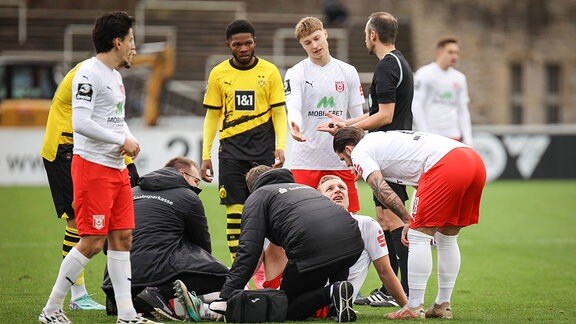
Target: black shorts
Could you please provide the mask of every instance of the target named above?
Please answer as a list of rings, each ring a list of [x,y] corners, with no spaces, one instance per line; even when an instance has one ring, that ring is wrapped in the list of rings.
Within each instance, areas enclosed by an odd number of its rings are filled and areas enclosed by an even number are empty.
[[[73,190],[71,172],[72,155],[73,145],[71,144],[62,144],[58,146],[58,150],[54,161],[43,160],[50,188],[53,200],[58,217],[61,218],[66,214],[70,219],[74,219],[74,210],[72,205],[73,199]]]
[[[246,184],[245,177],[249,170],[254,167],[260,165],[265,165],[272,166],[274,162],[274,159],[262,160],[245,160],[223,159],[219,159],[219,193],[221,204],[225,205],[244,204],[249,195],[249,191]]]
[[[391,188],[399,197],[404,203],[408,200],[408,196],[405,185],[401,185],[399,184],[386,181],[387,183]],[[373,199],[376,207],[382,207],[382,209],[387,209],[386,205],[385,207],[373,194]]]

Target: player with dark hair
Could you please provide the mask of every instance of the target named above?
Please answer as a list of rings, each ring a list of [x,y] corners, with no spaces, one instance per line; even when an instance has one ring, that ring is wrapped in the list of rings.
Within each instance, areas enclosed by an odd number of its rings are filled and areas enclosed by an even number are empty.
[[[219,133],[220,148],[218,156],[219,162],[219,173],[218,178],[220,202],[226,206],[227,220],[227,240],[232,259],[235,257],[240,233],[240,221],[244,202],[249,194],[244,178],[247,171],[256,165],[267,165],[281,168],[285,160],[284,154],[287,128],[283,82],[276,66],[254,54],[256,43],[254,26],[246,20],[235,20],[226,27],[226,44],[232,55],[230,59],[224,61],[213,68],[209,76],[203,105],[206,109],[204,128],[201,174],[202,179],[207,182],[212,182],[214,175],[211,152],[216,133]]]
[[[132,303],[130,288],[131,267],[130,262],[131,232],[134,227],[134,214],[130,182],[123,156],[136,157],[140,150],[138,142],[131,133],[124,119],[125,93],[121,75],[116,69],[129,65],[135,53],[133,30],[134,19],[124,12],[114,12],[100,16],[93,25],[92,38],[97,55],[80,66],[72,82],[72,120],[74,143],[71,171],[73,183],[75,214],[80,240],[62,261],[58,275],[49,298],[38,319],[40,323],[71,323],[62,309],[65,296],[74,282],[91,258],[102,250],[105,240],[109,247],[107,258],[108,268],[115,292],[118,309],[118,323],[154,323],[137,314]]]
[[[468,145],[472,145],[472,131],[470,115],[468,105],[469,101],[467,81],[465,75],[454,68],[458,60],[459,54],[458,40],[451,37],[443,37],[436,44],[436,60],[418,69],[414,75],[415,89],[412,107],[414,118],[414,128],[419,131],[437,134],[461,141]]]
[[[337,127],[330,128],[328,124],[321,125],[318,129],[333,133],[339,127],[354,125],[370,132],[396,130],[412,130],[412,113],[411,109],[414,90],[412,71],[408,63],[402,54],[395,46],[395,42],[398,30],[398,23],[395,17],[386,12],[375,12],[370,15],[365,27],[365,42],[369,53],[376,56],[379,60],[374,73],[370,90],[370,101],[369,113],[357,118],[353,118],[345,121],[334,117],[330,125]],[[402,286],[408,294],[407,256],[408,250],[401,242],[401,234],[404,223],[374,196],[377,218],[385,232],[386,239],[390,254],[390,259],[393,269],[400,270]],[[387,302],[388,294],[383,286],[361,302],[368,303],[374,306],[392,306]],[[388,183],[404,203],[409,199],[404,185],[396,183]]]
[[[46,172],[56,212],[58,217],[67,220],[62,248],[62,256],[65,257],[68,253],[78,242],[80,238],[74,217],[73,200],[73,189],[71,173],[71,167],[73,147],[72,112],[72,81],[78,69],[85,61],[78,64],[68,72],[59,85],[54,95],[48,116],[41,154]],[[103,310],[104,306],[93,300],[86,290],[84,282],[84,272],[83,270],[71,288],[70,309],[87,310]],[[131,185],[136,186],[139,176],[136,167],[131,157],[125,156],[125,162],[129,171]],[[125,66],[130,68],[131,57]]]
[[[478,223],[480,202],[486,179],[486,170],[482,159],[476,151],[462,143],[439,135],[409,131],[398,131],[376,132],[364,135],[364,131],[356,127],[345,127],[336,132],[333,143],[334,150],[347,165],[354,167],[370,186],[378,200],[392,211],[407,224],[402,231],[402,242],[409,246],[408,265],[409,300],[407,305],[398,311],[385,315],[390,319],[419,318],[454,318],[450,302],[456,279],[460,269],[460,252],[457,240],[460,230],[464,227]],[[436,238],[438,254],[438,291],[435,302],[425,311],[423,307],[426,285],[432,271],[433,263],[430,243],[432,238]],[[404,206],[404,201],[388,186],[389,181],[418,187],[412,211],[409,215]]]

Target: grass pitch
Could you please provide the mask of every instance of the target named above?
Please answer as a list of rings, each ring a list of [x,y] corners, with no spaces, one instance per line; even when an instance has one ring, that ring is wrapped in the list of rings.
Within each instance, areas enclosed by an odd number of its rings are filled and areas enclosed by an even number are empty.
[[[459,239],[462,256],[462,264],[452,301],[455,317],[454,322],[471,323],[576,323],[576,285],[576,181],[498,181],[487,185],[483,196],[480,224],[463,230]],[[35,323],[53,285],[61,260],[60,253],[65,223],[56,218],[48,187],[0,187],[0,281],[0,323]],[[230,260],[226,245],[224,208],[218,204],[216,187],[206,186],[201,194],[209,220],[214,254],[230,266]],[[86,279],[88,290],[96,301],[104,303],[104,295],[100,288],[105,257],[98,254],[86,268]],[[114,323],[116,319],[98,311],[83,312],[66,310],[73,323]],[[394,308],[375,308],[368,306],[357,306],[359,323],[384,322],[383,314]],[[369,187],[360,182],[362,214],[374,216]],[[362,290],[364,295],[379,285],[377,275],[372,270]],[[436,276],[434,272],[428,284],[426,305],[434,301],[436,289]],[[425,320],[429,322],[441,322],[441,320]]]

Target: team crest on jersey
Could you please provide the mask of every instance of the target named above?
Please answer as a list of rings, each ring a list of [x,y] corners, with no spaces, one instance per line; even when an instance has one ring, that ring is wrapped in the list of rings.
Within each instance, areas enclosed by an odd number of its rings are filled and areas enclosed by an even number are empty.
[[[265,87],[266,83],[266,81],[265,76],[259,75],[257,79],[257,83],[259,87]]]
[[[100,230],[103,228],[104,228],[105,219],[105,215],[93,215],[92,225],[94,229],[99,230]]]
[[[345,89],[345,82],[343,81],[335,81],[335,88],[337,92],[343,92]]]
[[[92,101],[93,94],[93,90],[91,84],[89,83],[79,83],[78,86],[76,97],[79,100]]]
[[[285,95],[289,95],[291,94],[291,90],[290,81],[288,78],[284,83],[284,87]]]

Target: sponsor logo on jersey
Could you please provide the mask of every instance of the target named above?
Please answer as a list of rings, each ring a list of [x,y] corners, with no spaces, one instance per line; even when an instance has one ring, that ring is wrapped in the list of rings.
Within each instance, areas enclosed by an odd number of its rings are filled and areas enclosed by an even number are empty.
[[[308,117],[323,117],[327,114],[325,113],[330,113],[334,115],[339,117],[343,117],[343,112],[339,110],[329,110],[327,111],[317,110],[315,111],[309,111],[308,113]]]
[[[116,114],[118,115],[122,114],[123,108],[123,102],[119,102],[118,104],[117,102],[116,109]]]
[[[97,230],[102,230],[100,229],[104,228],[105,219],[105,215],[93,215],[92,224],[93,228]]]
[[[362,85],[359,86],[360,95],[363,97],[364,97],[364,93]]]
[[[284,88],[285,94],[286,96],[291,94],[291,91],[290,80],[288,79],[284,81]]]
[[[379,229],[377,239],[378,243],[381,247],[385,247],[386,245],[385,237],[383,231]]]
[[[90,83],[79,83],[78,86],[78,90],[75,98],[79,100],[92,101],[93,91],[92,87]]]
[[[335,105],[335,101],[333,97],[332,96],[328,97],[324,96],[317,104],[316,107],[319,108],[333,108]]]
[[[119,117],[111,116],[107,118],[107,123],[115,124],[119,123],[123,123],[124,121],[124,117]]]
[[[336,91],[341,93],[342,92],[345,90],[345,82],[343,81],[335,81],[335,89]]]

